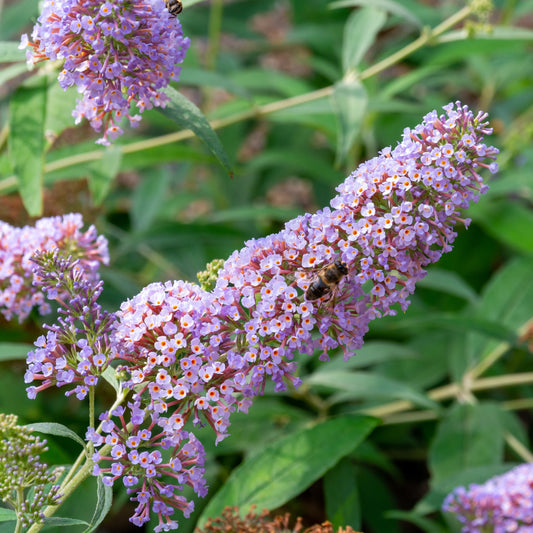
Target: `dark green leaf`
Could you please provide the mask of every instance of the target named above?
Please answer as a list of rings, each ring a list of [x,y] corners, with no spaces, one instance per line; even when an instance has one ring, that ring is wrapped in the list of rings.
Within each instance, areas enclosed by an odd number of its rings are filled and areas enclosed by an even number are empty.
[[[0,506],[0,522],[12,521],[16,521],[17,517],[15,511],[11,509],[1,508]]]
[[[89,188],[91,192],[92,198],[95,205],[100,205],[107,195],[109,191],[114,178],[120,169],[122,157],[122,151],[120,146],[116,145],[106,146],[101,159],[86,166],[89,174]]]
[[[517,335],[522,327],[530,320],[533,312],[533,258],[523,258],[511,262],[495,274],[483,292],[473,316],[471,312],[465,319],[476,318],[494,323],[494,328],[505,328]],[[465,356],[471,365],[484,359],[495,349],[504,338],[499,339],[488,331],[474,330],[469,335],[467,341],[467,350]],[[514,342],[511,338],[507,342]]]
[[[101,476],[98,476],[97,481],[97,504],[89,527],[83,533],[90,533],[95,530],[102,522],[109,512],[111,508],[113,497],[113,491],[112,487],[103,484]]]
[[[363,85],[357,80],[343,80],[335,85],[332,97],[333,107],[335,111],[338,125],[338,135],[336,161],[337,165],[343,163],[355,140],[359,134],[366,111],[367,103],[367,94]]]
[[[346,459],[341,459],[337,465],[327,472],[324,478],[324,492],[327,518],[333,523],[334,529],[349,526],[356,530],[360,529],[362,518],[358,490],[356,479],[356,471],[351,462]]]
[[[423,517],[419,515],[412,511],[402,511],[394,510],[386,513],[387,517],[399,520],[408,522],[415,525],[426,533],[448,533],[445,528],[440,525],[436,522]]]
[[[202,528],[208,518],[219,516],[226,505],[238,506],[241,512],[246,512],[254,503],[260,509],[272,509],[278,507],[303,491],[343,457],[355,449],[377,424],[377,420],[369,417],[345,415],[319,424],[311,428],[298,431],[266,447],[235,469],[222,488],[207,505],[197,525]]]
[[[345,26],[342,53],[342,59],[343,71],[345,74],[349,71],[357,67],[374,42],[379,31],[382,27],[386,20],[386,14],[383,10],[377,9],[372,3],[372,7],[364,7],[359,10],[353,11],[349,16]]]
[[[501,200],[497,202],[487,202],[478,208],[475,212],[475,219],[478,223],[482,224],[486,231],[505,244],[519,251],[531,254],[533,253],[533,232],[529,230],[533,227],[533,213],[531,209],[519,203],[510,201]]]
[[[57,423],[45,422],[47,423],[38,423],[28,424],[27,427],[34,431],[47,434],[70,438],[80,444],[85,448],[85,442],[73,431],[64,425]]]
[[[65,91],[54,79],[49,88],[47,95],[47,113],[45,127],[46,137],[50,144],[67,128],[76,126],[72,113],[76,105],[76,100],[80,98],[79,94],[73,86]]]
[[[163,114],[177,123],[180,127],[191,130],[202,140],[224,168],[229,175],[233,175],[230,162],[218,137],[211,127],[208,121],[197,107],[193,103],[171,87],[167,87],[164,92],[170,99],[165,108],[158,108]]]
[[[30,215],[39,216],[42,211],[42,179],[45,147],[44,130],[46,115],[47,83],[45,76],[34,80],[33,86],[20,86],[11,98],[9,110],[9,151],[12,164],[18,179],[20,193],[25,207]]]
[[[435,437],[429,451],[429,466],[434,484],[439,484],[445,479],[468,468],[500,464],[503,458],[504,438],[505,429],[501,417],[501,408],[498,404],[488,403],[473,404],[458,404],[453,406],[439,424]]]
[[[102,376],[106,382],[110,384],[114,389],[116,391],[117,395],[121,393],[121,388],[120,384],[117,379],[114,368],[110,366],[108,366],[102,374]]]
[[[89,525],[86,521],[78,519],[52,516],[53,517],[46,517],[44,521],[44,525],[42,530],[48,530],[52,528],[59,527],[63,527],[79,525]]]
[[[436,268],[432,268],[428,271],[428,275],[417,283],[417,286],[423,287],[444,292],[464,299],[471,303],[475,303],[478,299],[478,296],[472,288],[468,284],[463,281],[457,273]]]
[[[334,390],[343,392],[342,399],[382,398],[399,399],[410,401],[415,404],[431,409],[439,409],[438,404],[430,399],[422,393],[411,387],[400,382],[370,372],[356,371],[358,372],[329,371],[327,370],[316,372],[303,380],[306,385],[325,386]]]
[[[421,27],[422,23],[418,18],[418,17],[399,3],[391,0],[338,0],[328,5],[332,9],[347,7],[364,6],[370,6],[390,13],[401,17],[419,27]]]
[[[35,347],[29,344],[22,343],[0,342],[0,361],[17,360],[21,360],[26,359],[27,353]]]
[[[168,190],[171,176],[167,169],[161,169],[146,173],[134,193],[130,212],[133,228],[137,231],[142,231],[148,228],[152,223],[160,212],[165,199],[168,195]]]

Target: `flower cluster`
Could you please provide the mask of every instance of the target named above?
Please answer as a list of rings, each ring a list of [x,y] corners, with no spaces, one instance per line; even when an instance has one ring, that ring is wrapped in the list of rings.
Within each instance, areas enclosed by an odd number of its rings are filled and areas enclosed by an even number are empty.
[[[44,518],[42,510],[45,506],[58,504],[60,500],[59,485],[48,486],[57,480],[63,469],[59,468],[48,472],[48,466],[40,461],[40,455],[47,451],[46,442],[33,435],[27,427],[17,425],[17,416],[0,413],[0,499],[15,509],[18,523],[23,527],[28,527],[32,524],[42,522]]]
[[[29,352],[27,358],[26,384],[37,380],[40,386],[31,386],[27,388],[28,397],[35,398],[37,393],[51,386],[75,386],[67,390],[66,395],[76,394],[78,399],[84,399],[91,387],[95,387],[99,378],[116,356],[116,349],[109,337],[115,325],[115,316],[101,308],[98,300],[103,288],[103,282],[87,278],[79,260],[73,260],[70,256],[65,258],[56,250],[36,254],[32,257],[35,267],[36,284],[40,287],[49,299],[55,299],[60,305],[60,316],[57,323],[51,326],[43,325],[49,332],[39,337],[35,343],[36,349]]]
[[[104,475],[103,482],[110,486],[120,477],[129,493],[134,493],[132,500],[138,502],[134,515],[129,520],[139,527],[149,520],[151,511],[159,516],[160,523],[153,531],[165,531],[178,528],[178,524],[169,517],[177,510],[181,511],[187,518],[194,509],[194,503],[176,493],[185,485],[191,486],[197,495],[204,497],[207,492],[203,468],[205,457],[204,449],[193,433],[180,429],[176,431],[175,424],[169,423],[163,431],[154,431],[154,424],[144,427],[145,414],[138,401],[134,404],[130,404],[131,424],[128,425],[124,417],[125,411],[123,407],[116,408],[111,414],[119,419],[118,424],[109,419],[109,413],[103,413],[100,418],[103,422],[102,427],[105,437],[93,430],[88,431],[87,438],[97,446],[106,445],[94,454],[95,467],[93,473]],[[105,461],[110,465],[105,468],[97,464]],[[163,481],[163,476],[171,479],[175,484]],[[166,450],[165,460],[160,450]]]
[[[489,133],[484,114],[473,115],[466,106],[449,104],[443,116],[431,112],[420,126],[404,132],[403,140],[396,148],[384,150],[380,156],[360,166],[340,187],[329,208],[291,220],[280,233],[246,243],[245,248],[235,252],[218,272],[212,292],[182,281],[151,284],[120,307],[115,343],[120,346],[121,371],[126,377],[124,385],[134,391],[131,420],[137,417],[158,434],[179,435],[188,419],[199,425],[204,420],[215,430],[217,442],[227,436],[231,413],[237,410],[246,412],[254,396],[262,393],[268,376],[274,381],[277,390],[284,390],[288,381],[298,385],[293,358],[297,352],[312,354],[317,348],[327,360],[329,351],[341,347],[348,358],[361,346],[370,320],[405,309],[416,282],[425,275],[424,266],[436,261],[443,252],[449,251],[456,235],[453,228],[457,222],[468,224],[458,213],[486,189],[477,170],[486,166],[494,173],[496,149],[482,144],[483,135]],[[126,484],[132,463],[127,449],[112,459],[113,482],[121,477]],[[110,413],[105,420],[104,441],[114,440],[117,426]],[[343,267],[343,273],[328,279],[321,269],[337,263]],[[318,298],[311,289],[317,284],[323,288]],[[128,441],[125,433],[119,441]]]
[[[178,79],[181,64],[189,44],[189,39],[184,37],[179,21],[171,16],[166,8],[163,0],[142,0],[135,2],[124,0],[111,1],[95,0],[45,0],[40,17],[33,31],[30,42],[27,35],[22,36],[21,48],[28,47],[27,54],[29,64],[45,60],[64,60],[64,65],[59,77],[60,86],[65,89],[75,85],[82,96],[73,114],[78,122],[85,116],[95,130],[100,131],[104,127],[104,136],[98,142],[105,144],[122,133],[119,123],[126,116],[132,126],[136,126],[141,118],[139,114],[132,114],[129,104],[134,103],[139,113],[154,106],[164,106],[169,99],[161,91],[170,81]]]
[[[79,268],[84,278],[97,280],[97,271],[101,263],[107,264],[108,260],[107,239],[98,235],[93,225],[86,231],[82,233],[83,220],[80,214],[70,214],[60,217],[41,218],[34,226],[16,228],[0,220],[0,312],[9,320],[17,315],[20,322],[27,317],[33,307],[37,307],[41,315],[49,312],[50,308],[41,290],[32,284],[33,278],[33,264],[30,259],[35,252],[58,249],[63,255],[79,259]]]
[[[203,449],[189,427],[206,422],[214,429],[217,443],[228,435],[231,412],[246,412],[255,396],[263,393],[268,378],[272,379],[277,391],[297,385],[295,353],[313,354],[318,349],[325,360],[331,351],[340,347],[348,358],[362,345],[369,321],[407,307],[416,282],[427,273],[423,268],[451,249],[457,223],[469,224],[459,213],[487,189],[477,171],[485,167],[495,173],[497,149],[484,145],[482,135],[490,133],[483,112],[475,116],[465,105],[446,105],[444,116],[432,111],[420,126],[405,130],[402,143],[361,166],[341,184],[330,208],[292,220],[277,234],[249,241],[223,264],[212,264],[202,276],[206,289],[183,281],[151,284],[125,303],[113,317],[103,320],[95,302],[100,290],[72,282],[78,264],[61,263],[44,254],[39,260],[39,275],[49,295],[54,296],[54,280],[70,288],[72,304],[64,305],[66,315],[31,354],[28,378],[44,380],[41,387],[81,380],[80,386],[93,387],[100,370],[115,358],[123,387],[131,392],[128,405],[102,415],[99,429],[90,428],[86,437],[97,447],[95,473],[103,473],[107,484],[121,481],[139,504],[131,521],[139,525],[147,521],[150,509],[160,516],[159,531],[178,527],[170,517],[175,508],[190,513],[193,504],[176,493],[180,485],[189,484],[202,496],[206,490],[203,475]],[[84,397],[84,390],[73,389],[78,397]],[[96,327],[105,322],[105,330]]]
[[[443,510],[454,513],[462,525],[461,532],[466,533],[504,533],[512,531],[518,533],[530,533],[533,529],[533,464],[523,464],[502,475],[490,479],[482,485],[472,484],[467,488],[461,487],[457,488],[447,496],[443,504]]]

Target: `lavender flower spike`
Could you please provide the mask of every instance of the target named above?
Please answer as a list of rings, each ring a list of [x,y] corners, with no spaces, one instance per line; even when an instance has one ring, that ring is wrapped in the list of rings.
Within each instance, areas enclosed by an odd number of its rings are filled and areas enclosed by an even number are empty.
[[[469,225],[459,212],[487,190],[478,171],[486,168],[495,173],[497,149],[484,145],[483,136],[490,133],[483,112],[476,115],[460,103],[446,105],[444,116],[432,111],[418,127],[405,130],[402,143],[361,166],[341,184],[330,208],[292,220],[277,234],[247,242],[243,249],[234,252],[217,274],[212,292],[183,281],[150,284],[131,300],[124,302],[118,312],[114,343],[121,348],[117,356],[123,363],[124,386],[132,390],[131,419],[136,432],[127,432],[122,413],[108,413],[103,419],[103,434],[94,438],[94,445],[116,444],[115,456],[95,457],[111,464],[102,468],[111,482],[121,478],[130,489],[138,490],[138,450],[151,454],[149,445],[142,443],[132,452],[143,430],[161,437],[161,446],[179,455],[181,442],[174,441],[189,421],[196,425],[207,422],[215,432],[217,442],[229,435],[230,415],[236,411],[246,412],[255,396],[263,393],[268,378],[273,379],[277,391],[285,389],[288,381],[297,387],[295,353],[313,354],[317,348],[325,360],[333,349],[341,348],[348,358],[362,345],[369,321],[407,307],[416,282],[426,275],[425,266],[438,260],[442,253],[451,250],[457,223]],[[344,273],[332,291],[316,298],[309,298],[308,288],[324,266],[342,262]],[[162,503],[144,486],[135,501],[150,503],[155,513],[163,504],[182,508],[171,499]],[[142,523],[149,505],[138,508],[135,520]],[[195,478],[193,485],[201,495],[206,487]],[[177,475],[178,482],[192,478],[181,470]],[[160,471],[153,466],[154,480]]]
[[[41,315],[50,312],[50,307],[45,298],[43,291],[34,285],[33,264],[30,259],[34,253],[53,250],[57,250],[62,254],[79,260],[79,267],[85,278],[92,280],[98,279],[97,271],[101,263],[107,264],[108,260],[107,239],[98,235],[94,226],[89,227],[88,231],[82,232],[83,221],[80,214],[69,214],[61,217],[52,217],[39,219],[34,226],[26,226],[18,229],[0,220],[0,312],[9,320],[17,315],[20,322],[26,318],[33,307],[37,307]]]
[[[59,83],[63,89],[75,85],[82,95],[73,114],[77,123],[84,117],[88,119],[93,129],[100,131],[103,125],[104,135],[98,142],[105,145],[122,133],[119,123],[126,116],[134,128],[140,120],[140,115],[131,113],[129,104],[134,103],[139,113],[154,106],[164,106],[169,99],[161,91],[170,81],[179,79],[180,64],[191,41],[184,37],[178,19],[171,17],[162,0],[140,0],[136,2],[125,0],[108,1],[98,0],[45,0],[38,22],[35,26],[30,41],[26,35],[22,35],[21,48],[29,47],[27,54],[29,64],[45,60],[64,60],[64,67],[59,76]]]
[[[453,513],[462,525],[461,533],[505,533],[509,532],[520,533],[533,533],[533,463],[521,465],[500,476],[493,477],[483,484],[472,484],[468,488],[459,487],[447,496],[443,504],[443,510]]]

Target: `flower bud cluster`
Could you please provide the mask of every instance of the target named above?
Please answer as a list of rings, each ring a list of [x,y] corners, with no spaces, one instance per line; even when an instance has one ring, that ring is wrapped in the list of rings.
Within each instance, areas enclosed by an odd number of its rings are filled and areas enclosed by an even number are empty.
[[[63,468],[58,468],[52,471],[48,471],[48,466],[40,461],[40,455],[47,451],[46,442],[31,434],[31,430],[26,427],[17,425],[17,416],[0,413],[0,499],[12,507],[16,512],[18,521],[23,528],[44,521],[43,508],[49,505],[57,505],[61,497],[58,485],[46,486],[54,483],[62,472]]]
[[[472,484],[468,488],[459,487],[447,496],[443,504],[443,510],[454,514],[462,525],[461,533],[505,533],[509,532],[526,533],[533,531],[533,463],[521,465],[502,475],[494,477],[482,484]]]
[[[103,282],[87,278],[79,260],[73,260],[70,256],[65,258],[56,250],[35,254],[33,258],[36,284],[41,287],[49,299],[55,299],[60,305],[58,322],[52,326],[44,325],[48,333],[39,337],[35,343],[36,349],[28,352],[25,383],[40,382],[38,386],[27,387],[27,396],[34,399],[37,393],[51,386],[70,386],[65,395],[76,394],[78,399],[84,399],[91,387],[95,387],[99,378],[116,356],[116,349],[109,337],[115,325],[115,316],[101,308],[98,300],[103,288]]]
[[[22,36],[21,48],[28,47],[27,54],[29,64],[45,60],[64,60],[63,69],[59,76],[60,86],[65,89],[75,85],[81,97],[73,114],[78,122],[84,117],[88,119],[92,127],[98,131],[104,128],[104,135],[98,142],[105,145],[122,133],[119,125],[123,117],[127,117],[134,128],[141,119],[140,114],[131,114],[130,104],[134,103],[139,113],[154,106],[164,106],[169,99],[160,91],[173,80],[178,81],[180,64],[191,41],[183,36],[179,20],[170,16],[163,0],[142,0],[135,2],[124,0],[111,1],[97,0],[45,0],[30,42],[26,34]]]
[[[87,231],[82,232],[83,220],[80,214],[70,214],[60,217],[41,218],[34,226],[14,227],[0,220],[0,311],[8,321],[17,316],[20,323],[28,316],[34,306],[42,315],[51,311],[42,291],[36,286],[32,285],[34,264],[30,260],[35,251],[58,250],[65,257],[69,255],[78,260],[84,279],[98,279],[97,271],[101,263],[107,264],[109,259],[106,238],[98,235],[94,226],[90,226]]]

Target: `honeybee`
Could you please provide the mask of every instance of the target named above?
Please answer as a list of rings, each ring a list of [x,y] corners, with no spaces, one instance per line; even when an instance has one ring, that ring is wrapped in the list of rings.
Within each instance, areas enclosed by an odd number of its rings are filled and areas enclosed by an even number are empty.
[[[182,2],[179,0],[164,0],[167,8],[171,16],[175,17],[180,13],[182,12],[183,8]]]
[[[305,293],[306,299],[310,301],[318,299],[331,293],[337,286],[343,277],[349,273],[345,263],[339,260],[335,260],[334,262],[322,268],[311,282]]]

